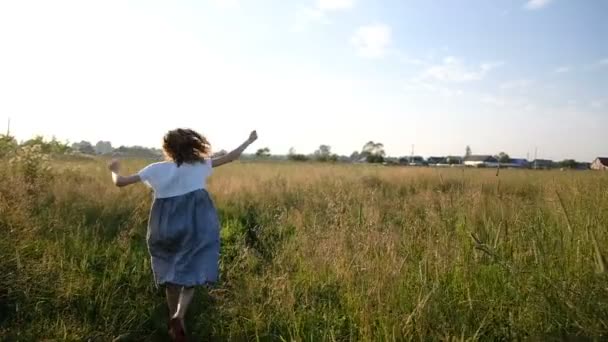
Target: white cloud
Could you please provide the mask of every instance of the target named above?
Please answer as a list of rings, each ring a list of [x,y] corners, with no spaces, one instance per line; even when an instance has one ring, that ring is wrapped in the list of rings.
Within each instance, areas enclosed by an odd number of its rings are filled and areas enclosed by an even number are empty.
[[[553,71],[556,73],[564,73],[569,72],[571,68],[568,66],[561,66],[557,68]]]
[[[379,58],[385,55],[392,42],[392,35],[390,27],[384,24],[373,24],[370,25],[359,27],[351,37],[351,43],[356,49],[360,56],[368,58]]]
[[[308,6],[301,6],[297,9],[293,25],[291,26],[291,30],[297,32],[303,32],[312,24],[316,23],[327,24],[331,23],[328,16],[328,12],[333,12],[350,9],[354,7],[354,0],[317,0],[317,1],[314,7]]]
[[[330,21],[325,12],[316,8],[303,7],[298,9],[296,13],[295,19],[292,26],[291,25],[291,30],[297,32],[301,32],[305,31],[307,27],[313,23],[329,24]]]
[[[518,89],[522,89],[527,88],[533,84],[534,83],[532,80],[528,79],[520,79],[518,80],[514,80],[505,82],[500,85],[500,88],[504,90]]]
[[[608,66],[608,58],[604,58],[606,59],[603,59],[597,62],[598,65],[601,66]]]
[[[351,9],[354,5],[354,0],[317,0],[317,4],[316,8],[322,11],[329,11],[340,10]]]
[[[468,67],[459,59],[453,56],[449,56],[444,58],[443,62],[440,64],[429,66],[420,76],[421,79],[432,79],[444,82],[465,82],[482,80],[488,72],[504,64],[503,62],[482,63],[479,67]]]
[[[240,7],[240,3],[239,0],[212,0],[212,3],[218,7],[225,9],[235,9]]]
[[[543,8],[549,5],[553,0],[529,0],[524,6],[525,9],[530,10],[538,10]]]

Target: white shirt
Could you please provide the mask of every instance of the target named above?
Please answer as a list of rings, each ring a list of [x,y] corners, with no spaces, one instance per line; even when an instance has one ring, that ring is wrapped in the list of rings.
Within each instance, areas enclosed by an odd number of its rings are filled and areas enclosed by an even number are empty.
[[[163,198],[179,196],[200,189],[206,189],[206,179],[212,174],[212,163],[210,159],[203,162],[196,162],[191,164],[185,163],[178,167],[176,163],[172,161],[161,162],[151,164],[142,169],[138,174],[142,181],[154,190],[154,194],[155,198]]]

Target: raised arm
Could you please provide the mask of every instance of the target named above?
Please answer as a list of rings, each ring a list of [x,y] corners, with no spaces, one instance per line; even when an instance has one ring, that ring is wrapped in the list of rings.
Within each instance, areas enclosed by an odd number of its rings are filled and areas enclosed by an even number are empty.
[[[108,166],[112,174],[112,180],[114,184],[118,187],[122,187],[140,182],[141,180],[140,176],[136,174],[128,176],[123,176],[119,174],[120,170],[120,163],[117,159],[113,159]]]
[[[212,159],[212,167],[218,167],[222,165],[226,164],[238,159],[246,148],[254,142],[257,138],[257,133],[254,129],[250,134],[249,138],[242,144],[234,150],[223,156]]]

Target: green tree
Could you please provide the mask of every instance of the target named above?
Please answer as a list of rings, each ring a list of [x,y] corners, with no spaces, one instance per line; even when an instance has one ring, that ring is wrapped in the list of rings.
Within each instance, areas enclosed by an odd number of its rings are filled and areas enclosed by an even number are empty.
[[[26,141],[21,144],[21,147],[30,147],[38,145],[40,146],[40,150],[42,154],[65,154],[71,150],[67,143],[59,142],[54,136],[50,141],[46,141],[43,136],[38,135],[33,138]]]
[[[262,158],[268,157],[272,154],[270,154],[270,150],[268,147],[264,147],[257,150],[255,154],[256,156]]]
[[[495,158],[501,163],[509,163],[510,159],[510,157],[507,153],[503,152],[500,152]]]
[[[14,137],[13,137],[9,135],[0,135],[0,158],[6,156],[10,154],[16,150],[18,146],[17,142]]]
[[[579,163],[575,160],[571,159],[566,159],[561,162],[560,161],[560,166],[564,168],[568,168],[573,169],[577,168],[578,164]]]
[[[365,157],[368,163],[383,163],[385,155],[384,147],[383,143],[370,141],[363,146],[360,156]]]
[[[331,153],[331,147],[328,145],[320,145],[318,149],[314,152],[314,156],[317,161],[325,162],[330,161],[337,161],[338,158],[337,155]]]
[[[82,142],[72,144],[71,148],[75,151],[85,154],[95,154],[95,151],[93,146],[90,142],[86,141],[80,141]]]

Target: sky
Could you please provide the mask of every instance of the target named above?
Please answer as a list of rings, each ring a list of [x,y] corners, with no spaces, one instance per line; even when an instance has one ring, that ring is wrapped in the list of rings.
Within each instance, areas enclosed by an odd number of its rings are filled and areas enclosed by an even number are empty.
[[[191,127],[206,135],[216,150],[235,148],[256,128],[260,137],[254,148],[269,147],[274,154],[285,154],[292,146],[299,153],[311,153],[322,144],[330,145],[335,153],[349,155],[370,140],[383,143],[389,156],[420,155],[462,155],[469,144],[474,154],[496,154],[503,151],[514,157],[591,160],[600,155],[608,156],[608,19],[608,0],[469,0],[465,1],[433,0],[312,0],[68,1],[0,0],[0,130],[10,116],[12,133],[21,141],[38,134],[71,142],[109,140],[115,145],[159,146],[164,132],[175,127]]]

